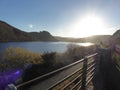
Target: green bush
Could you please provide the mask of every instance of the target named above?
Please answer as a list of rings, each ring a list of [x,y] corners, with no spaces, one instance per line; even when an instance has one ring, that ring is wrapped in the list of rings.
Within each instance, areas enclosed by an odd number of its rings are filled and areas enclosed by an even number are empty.
[[[55,62],[55,60],[56,52],[52,52],[50,53],[44,53],[42,56],[42,57],[44,61],[42,61],[46,64],[54,64]]]

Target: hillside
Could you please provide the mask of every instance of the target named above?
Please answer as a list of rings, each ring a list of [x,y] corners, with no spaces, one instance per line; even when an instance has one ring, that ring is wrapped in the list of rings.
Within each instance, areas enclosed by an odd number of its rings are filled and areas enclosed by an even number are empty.
[[[7,22],[0,21],[0,42],[4,42],[5,40],[5,42],[12,41],[27,41],[32,40],[32,39],[27,33],[16,28],[6,23]]]
[[[120,44],[120,30],[117,30],[110,38],[110,42],[113,43]]]
[[[32,32],[32,33],[25,32],[10,25],[3,21],[0,21],[0,42],[9,42],[13,41],[11,42],[16,41],[14,42],[19,41],[57,41],[49,32],[45,31],[39,32],[40,33],[36,32]]]

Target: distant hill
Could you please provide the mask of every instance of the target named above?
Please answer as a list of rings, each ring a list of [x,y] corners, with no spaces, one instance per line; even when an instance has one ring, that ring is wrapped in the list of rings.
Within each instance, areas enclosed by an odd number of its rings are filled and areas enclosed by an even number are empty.
[[[11,42],[16,41],[14,42],[19,41],[57,41],[49,32],[45,31],[39,32],[40,33],[36,32],[30,32],[32,33],[25,32],[12,26],[7,23],[3,21],[0,21],[0,42],[9,42],[13,41]]]
[[[87,42],[96,43],[100,43],[100,42],[108,39],[108,37],[109,39],[111,35],[94,35],[96,36],[92,36],[83,38],[73,38],[59,37],[54,37],[60,41],[74,42]]]
[[[31,32],[29,33],[31,37],[34,37],[36,39],[34,40],[47,41],[56,41],[58,40],[54,38],[56,37],[54,37],[47,31],[42,31],[38,32]]]
[[[67,37],[63,37],[55,36],[56,39],[60,41],[67,42],[84,42],[84,39],[82,38],[77,38]]]
[[[103,42],[107,40],[112,36],[110,35],[97,35],[93,36],[84,38],[85,43],[86,42],[90,42],[100,44],[98,43]]]

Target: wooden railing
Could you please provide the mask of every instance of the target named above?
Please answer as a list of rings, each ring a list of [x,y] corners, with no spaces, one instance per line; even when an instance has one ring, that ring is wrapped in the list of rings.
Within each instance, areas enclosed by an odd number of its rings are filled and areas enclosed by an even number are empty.
[[[79,89],[84,90],[86,90],[86,88],[89,83],[92,79],[94,75],[95,66],[95,62],[93,61],[96,60],[92,58],[98,54],[94,54],[90,56],[84,58],[80,63],[83,63],[83,66],[74,72],[70,75],[67,75],[69,76],[65,78],[60,81],[57,81],[59,82],[47,89],[50,90],[81,90]],[[71,77],[74,79],[71,80],[65,85],[60,88],[59,89],[60,86],[58,85],[63,84],[64,81],[70,79]],[[72,77],[75,76],[74,78]],[[79,75],[76,75],[77,74]]]
[[[55,74],[58,74],[63,71],[68,70],[70,69],[68,68],[72,68],[77,65],[81,67],[78,68],[73,72],[60,80],[55,83],[46,89],[49,90],[87,90],[87,87],[88,85],[91,81],[94,76],[95,72],[94,74],[96,66],[95,60],[96,60],[97,53],[96,53],[88,56],[87,56],[84,58],[69,65],[63,67],[54,71],[50,72],[46,74],[36,78],[20,84],[15,86],[14,88],[16,88],[18,90],[23,90],[24,87],[30,85],[32,85],[33,82],[44,82],[43,78],[51,78],[52,75],[54,77]],[[13,90],[12,88],[11,90]]]
[[[113,50],[112,56],[115,56],[113,58],[116,62],[115,61],[117,69],[120,71],[120,45],[115,45],[114,52]]]

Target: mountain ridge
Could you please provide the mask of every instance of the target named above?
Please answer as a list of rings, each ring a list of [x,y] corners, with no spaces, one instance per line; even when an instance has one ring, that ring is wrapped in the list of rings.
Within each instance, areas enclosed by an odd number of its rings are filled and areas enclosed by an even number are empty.
[[[0,20],[0,42],[14,42],[29,41],[56,41],[71,42],[88,42],[97,43],[97,44],[101,42],[102,41],[107,41],[108,39],[113,42],[114,41],[116,41],[120,43],[120,30],[118,30],[112,35],[96,35],[88,37],[82,38],[69,38],[56,36],[50,35],[52,34],[47,31],[33,32],[26,32],[19,29],[5,22]]]
[[[37,32],[35,33],[39,34],[39,37],[34,35],[31,31],[31,33],[23,31],[7,23],[3,21],[0,21],[0,42],[10,42],[25,41],[57,41],[50,33],[46,31]],[[44,36],[45,34],[45,38]]]

